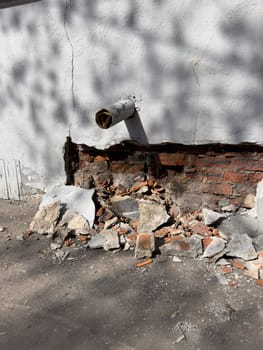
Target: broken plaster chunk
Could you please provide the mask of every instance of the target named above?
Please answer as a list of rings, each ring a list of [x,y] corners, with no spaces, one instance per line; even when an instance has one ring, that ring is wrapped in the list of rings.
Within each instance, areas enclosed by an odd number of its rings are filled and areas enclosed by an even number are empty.
[[[138,201],[135,199],[129,196],[121,196],[117,195],[113,197],[112,197],[111,201],[112,205],[112,208],[116,214],[120,215],[119,216],[128,218],[132,220],[138,220],[139,218],[139,212]]]
[[[88,222],[84,217],[73,210],[69,208],[64,214],[60,222],[59,221],[59,226],[66,226],[69,230],[73,230],[77,235],[81,234],[84,235],[88,235],[90,231],[90,227]]]
[[[54,186],[44,195],[40,204],[40,208],[49,204],[59,201],[61,202],[61,205],[67,209],[72,209],[76,212],[83,216],[88,222],[91,228],[93,226],[95,217],[95,205],[92,198],[94,193],[94,189],[88,189],[81,188],[74,186]]]
[[[247,261],[252,260],[257,258],[257,254],[254,247],[252,243],[252,239],[246,234],[237,234],[232,237],[232,239],[228,245],[229,252],[225,254],[228,256],[243,258],[242,259]]]
[[[225,217],[225,215],[219,213],[209,209],[205,208],[202,209],[203,223],[204,221],[205,225],[209,225],[208,226],[216,224],[219,221],[223,220]]]
[[[45,205],[40,208],[37,212],[33,220],[30,225],[30,230],[31,230],[40,234],[53,234],[56,228],[60,215],[61,210],[62,208],[61,204],[58,200],[57,202],[53,202]]]
[[[162,205],[153,202],[145,201],[140,201],[139,204],[139,221],[138,232],[151,232],[156,229],[163,224],[167,222],[170,217],[167,213],[165,207]]]
[[[154,234],[152,233],[140,233],[137,237],[136,241],[135,256],[138,259],[147,258],[151,258],[153,253],[155,250],[155,241]]]
[[[204,252],[203,257],[206,258],[211,258],[223,251],[225,247],[225,241],[221,238],[215,237],[211,237],[212,241],[211,242],[207,247]]]

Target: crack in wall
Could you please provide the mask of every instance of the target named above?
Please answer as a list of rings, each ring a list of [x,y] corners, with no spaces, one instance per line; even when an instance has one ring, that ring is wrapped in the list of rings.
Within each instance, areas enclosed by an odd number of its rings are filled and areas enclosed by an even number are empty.
[[[192,66],[193,76],[198,89],[198,91],[196,99],[196,104],[194,114],[194,129],[192,142],[193,142],[194,145],[196,141],[197,128],[198,124],[198,120],[200,101],[200,89],[201,87],[199,78],[198,73],[199,66],[200,64],[200,60],[196,60],[198,61],[192,62]]]
[[[75,60],[75,56],[74,47],[69,34],[67,27],[67,22],[68,12],[71,5],[71,1],[73,0],[66,0],[65,4],[64,23],[64,29],[66,37],[71,49],[71,87],[72,105],[73,113],[75,113],[76,102],[75,93],[75,82],[74,78],[75,74],[75,68],[74,64]]]

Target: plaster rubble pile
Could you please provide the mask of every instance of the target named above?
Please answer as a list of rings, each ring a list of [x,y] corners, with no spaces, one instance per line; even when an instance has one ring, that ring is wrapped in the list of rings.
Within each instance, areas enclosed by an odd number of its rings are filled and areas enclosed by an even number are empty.
[[[237,286],[237,271],[255,279],[258,285],[262,285],[263,275],[263,235],[260,230],[263,205],[261,193],[262,182],[259,186],[258,195],[255,201],[257,207],[250,209],[238,208],[231,206],[222,209],[221,213],[205,208],[192,212],[182,212],[166,191],[164,187],[152,178],[140,175],[128,181],[119,181],[115,183],[111,177],[98,183],[95,189],[88,190],[70,186],[64,186],[58,189],[59,196],[47,194],[43,199],[40,208],[30,226],[30,230],[25,232],[24,239],[34,233],[45,234],[51,239],[50,250],[55,253],[54,258],[61,260],[69,259],[70,250],[79,246],[85,249],[102,249],[113,252],[133,250],[136,259],[148,259],[136,266],[141,267],[153,262],[160,255],[170,257],[176,263],[180,262],[183,257],[190,257],[196,259],[201,259],[214,264],[216,271],[215,275],[220,283]],[[232,224],[244,220],[254,228]],[[78,206],[81,210],[81,215],[72,202],[73,197],[73,202],[78,200]],[[89,212],[85,214],[85,205]],[[78,198],[74,195],[78,191]]]

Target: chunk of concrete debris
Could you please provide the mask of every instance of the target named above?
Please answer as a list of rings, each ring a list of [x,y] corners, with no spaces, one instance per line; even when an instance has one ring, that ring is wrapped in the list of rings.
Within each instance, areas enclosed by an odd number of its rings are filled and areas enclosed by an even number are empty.
[[[62,246],[61,244],[57,243],[51,243],[50,245],[50,249],[53,251],[59,250]]]
[[[40,208],[35,215],[34,219],[33,220],[30,225],[30,230],[31,230],[40,234],[53,234],[55,230],[60,217],[60,215],[62,208],[61,204],[58,200],[57,202],[53,202],[42,206]]]
[[[188,238],[184,238],[177,240],[173,240],[170,242],[163,245],[159,248],[162,254],[165,255],[174,256],[178,256],[182,257],[187,256],[197,257],[198,255],[202,254],[202,247],[201,238],[196,237],[193,239],[191,239],[192,237]]]
[[[139,208],[138,201],[135,199],[129,196],[123,196],[117,195],[113,197],[112,196],[111,202],[113,211],[120,216],[128,218],[132,220],[139,220]]]
[[[225,215],[219,213],[209,209],[205,208],[203,208],[202,211],[203,222],[207,225],[210,226],[210,225],[214,225],[218,222],[223,220],[224,218],[225,220]]]
[[[113,230],[107,229],[108,230],[104,230],[99,234],[103,235],[104,238],[104,242],[103,247],[106,251],[120,248],[120,242],[118,232]]]
[[[7,227],[3,226],[0,226],[0,232],[4,232],[7,231]]]
[[[228,245],[228,249],[229,251],[225,254],[228,256],[237,257],[241,258],[246,261],[255,259],[257,258],[257,254],[253,245],[252,240],[247,234],[239,234],[232,236],[232,239]]]
[[[135,257],[138,259],[147,258],[151,258],[153,253],[155,250],[155,241],[154,234],[150,232],[151,233],[140,233],[137,237],[135,251]]]
[[[40,208],[41,208],[47,205],[55,202],[60,201],[61,205],[67,209],[71,209],[80,214],[86,219],[92,228],[94,222],[95,216],[95,205],[92,199],[94,193],[94,189],[85,189],[74,186],[54,186],[44,195],[42,200],[40,204]]]
[[[204,258],[211,258],[223,251],[225,247],[225,241],[221,238],[215,237],[211,237],[212,241],[211,242],[206,248],[203,255]]]
[[[99,249],[104,247],[105,242],[105,238],[103,234],[99,233],[100,234],[97,234],[93,236],[92,237],[88,242],[88,247],[92,249]]]
[[[169,216],[166,211],[165,207],[157,203],[146,201],[140,201],[139,204],[139,221],[138,232],[151,232],[156,229],[163,224],[167,222],[170,217]]]
[[[232,213],[236,212],[238,208],[234,205],[232,204],[222,207],[222,211],[226,213]]]
[[[58,225],[59,226],[65,226],[70,230],[75,231],[73,232],[77,235],[81,234],[84,235],[88,235],[90,230],[90,226],[89,223],[83,216],[71,209],[68,209],[64,214],[61,220]]]
[[[202,240],[203,239],[199,236],[195,234],[188,238],[188,241],[190,244],[192,255],[193,258],[197,258],[199,256],[203,253]]]

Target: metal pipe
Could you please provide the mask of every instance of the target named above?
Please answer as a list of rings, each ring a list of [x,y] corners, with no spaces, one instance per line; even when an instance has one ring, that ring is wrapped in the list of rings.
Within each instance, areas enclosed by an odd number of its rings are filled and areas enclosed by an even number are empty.
[[[96,122],[98,126],[104,129],[107,129],[120,122],[124,120],[126,120],[130,118],[134,115],[135,109],[135,103],[132,99],[128,98],[127,99],[119,101],[109,106],[103,108],[99,110],[96,114]]]

